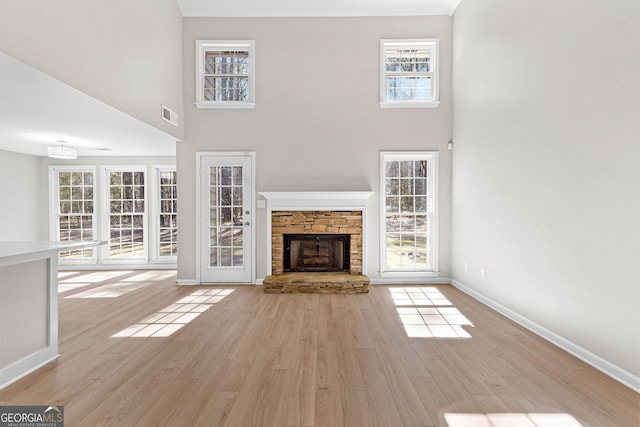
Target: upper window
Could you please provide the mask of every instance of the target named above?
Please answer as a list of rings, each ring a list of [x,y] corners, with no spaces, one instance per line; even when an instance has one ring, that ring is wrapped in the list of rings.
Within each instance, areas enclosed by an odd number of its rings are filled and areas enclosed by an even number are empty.
[[[254,55],[254,41],[211,41],[197,40],[196,45],[196,107],[201,108],[255,108],[254,83],[255,62]]]
[[[411,39],[407,40],[381,40],[381,75],[380,104],[382,108],[396,107],[400,108],[421,107],[437,107],[439,102],[438,89],[438,39]]]

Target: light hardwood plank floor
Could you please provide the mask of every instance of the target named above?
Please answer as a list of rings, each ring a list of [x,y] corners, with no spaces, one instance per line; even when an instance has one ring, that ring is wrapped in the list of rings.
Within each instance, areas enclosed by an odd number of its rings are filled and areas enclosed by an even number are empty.
[[[61,272],[60,277],[60,359],[0,391],[0,405],[64,405],[66,426],[303,426],[356,427],[429,426],[462,427],[482,426],[635,427],[640,426],[640,395],[522,328],[449,285],[421,286],[371,286],[369,295],[312,294],[263,294],[261,286],[175,286],[174,271],[124,271],[120,272]]]

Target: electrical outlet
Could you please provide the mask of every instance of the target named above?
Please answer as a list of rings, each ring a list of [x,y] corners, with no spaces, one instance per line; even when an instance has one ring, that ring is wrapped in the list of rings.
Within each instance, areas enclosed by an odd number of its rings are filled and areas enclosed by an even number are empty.
[[[260,200],[257,200],[257,208],[262,209],[266,208],[266,200],[262,199],[258,199]]]
[[[465,272],[468,272],[469,270],[469,266],[468,262],[464,262],[463,267]]]
[[[482,280],[486,279],[486,270],[483,268],[481,268],[480,271],[480,276]]]

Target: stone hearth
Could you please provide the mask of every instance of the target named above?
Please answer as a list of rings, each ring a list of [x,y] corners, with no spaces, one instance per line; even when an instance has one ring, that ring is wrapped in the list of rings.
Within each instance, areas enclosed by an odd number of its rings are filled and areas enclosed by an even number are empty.
[[[368,293],[369,279],[366,275],[354,275],[346,273],[319,273],[288,273],[269,276],[263,280],[263,289],[265,293]]]

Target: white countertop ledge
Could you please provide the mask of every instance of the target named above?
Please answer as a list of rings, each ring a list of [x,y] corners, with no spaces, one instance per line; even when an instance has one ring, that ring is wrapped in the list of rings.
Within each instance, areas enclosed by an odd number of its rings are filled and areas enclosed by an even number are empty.
[[[56,241],[0,241],[0,265],[7,265],[25,262],[35,259],[41,259],[46,255],[68,250],[101,245],[108,243],[104,241],[62,242]]]

